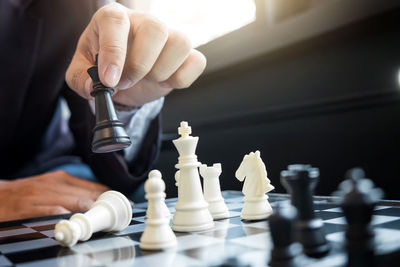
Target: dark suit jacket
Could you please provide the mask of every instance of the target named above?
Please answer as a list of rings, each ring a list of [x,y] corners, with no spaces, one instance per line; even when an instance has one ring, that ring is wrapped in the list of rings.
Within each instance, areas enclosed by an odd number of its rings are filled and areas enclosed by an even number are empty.
[[[70,126],[74,136],[77,149],[74,153],[81,156],[84,162],[89,164],[97,178],[114,189],[126,193],[131,192],[144,177],[157,157],[160,141],[160,117],[156,118],[152,123],[138,155],[135,161],[127,165],[121,153],[95,154],[91,152],[92,130],[95,122],[86,100],[80,97],[68,88],[64,80],[65,72],[74,52],[79,36],[89,22],[92,15],[97,7],[96,1],[90,0],[0,0],[0,7],[0,134],[0,150],[2,158],[7,160],[0,163],[1,169],[0,177],[4,178],[17,170],[32,159],[39,149],[39,144],[51,119],[60,96],[65,96],[71,111]]]

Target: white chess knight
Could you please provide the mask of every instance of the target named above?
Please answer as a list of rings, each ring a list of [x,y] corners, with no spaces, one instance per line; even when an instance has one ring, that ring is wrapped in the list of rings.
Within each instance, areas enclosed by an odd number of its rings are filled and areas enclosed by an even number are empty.
[[[122,193],[113,190],[102,193],[87,212],[83,214],[81,213],[74,214],[69,220],[62,220],[56,224],[54,233],[55,238],[61,245],[70,247],[76,244],[78,240],[85,241],[91,237],[93,233],[100,231],[112,232],[116,231],[120,231],[127,227],[130,223],[132,218],[132,208],[129,201]]]
[[[174,231],[184,232],[199,231],[211,228],[214,226],[213,219],[208,209],[208,204],[205,200],[203,195],[198,168],[201,164],[197,159],[195,152],[198,141],[198,137],[190,136],[191,130],[187,122],[181,122],[178,131],[180,138],[172,141],[179,153],[178,162],[175,166],[179,170],[179,174],[176,175],[178,187],[178,200],[175,207],[176,212],[174,213],[172,227]]]
[[[140,248],[150,250],[158,250],[173,247],[177,245],[176,237],[169,225],[169,219],[165,215],[165,184],[161,177],[161,173],[158,171],[153,171],[145,183],[145,190],[146,194],[145,197],[148,201],[147,216],[145,223],[146,227],[140,239]]]
[[[242,191],[245,196],[244,199],[244,205],[241,214],[241,219],[252,220],[266,219],[272,213],[272,209],[268,201],[268,197],[266,193],[274,189],[274,188],[267,176],[266,168],[260,156],[260,151],[252,152],[244,156],[243,160],[240,165],[235,174],[236,178],[240,181],[244,181],[244,185]]]
[[[149,172],[148,179],[162,179],[162,175],[160,171],[158,170],[153,170]],[[166,218],[170,219],[171,214],[166,204],[165,203],[165,195],[164,198],[161,205],[162,205],[163,213]],[[151,212],[153,211],[151,209],[149,214],[149,208],[146,212],[146,216],[147,218],[151,218],[152,216]]]
[[[209,206],[209,210],[214,220],[229,218],[229,211],[225,203],[221,193],[219,178],[222,172],[221,163],[217,163],[212,166],[208,167],[207,165],[203,164],[199,167],[200,173],[204,180],[204,199],[208,202]]]

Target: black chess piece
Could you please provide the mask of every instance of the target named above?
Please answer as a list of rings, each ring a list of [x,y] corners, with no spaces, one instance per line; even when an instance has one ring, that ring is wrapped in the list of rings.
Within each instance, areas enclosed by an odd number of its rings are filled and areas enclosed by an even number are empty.
[[[272,239],[273,243],[273,248],[271,252],[271,256],[269,264],[272,267],[294,267],[302,265],[300,261],[300,255],[302,255],[302,246],[295,239],[295,229],[294,225],[296,218],[297,212],[295,208],[288,203],[282,203],[275,208],[273,214],[269,217],[268,221]]]
[[[347,221],[346,238],[346,247],[348,259],[347,266],[356,267],[367,267],[375,265],[374,250],[374,232],[371,225],[372,215],[376,204],[383,195],[382,189],[374,188],[373,182],[370,180],[365,178],[365,174],[363,170],[359,168],[355,168],[348,171],[346,175],[348,179],[342,182],[339,186],[340,190],[339,195],[343,195],[343,200],[340,204]]]
[[[329,252],[330,246],[326,240],[323,228],[323,221],[315,216],[314,211],[313,198],[313,194],[319,178],[319,172],[318,168],[313,168],[309,165],[303,165],[297,164],[295,165],[289,165],[287,170],[281,172],[281,182],[291,196],[291,204],[297,208],[298,214],[296,224],[297,236],[298,240],[303,246],[304,253],[311,257],[321,257]]]
[[[131,145],[130,137],[127,134],[116,114],[114,105],[110,96],[114,93],[114,89],[104,86],[99,79],[98,70],[98,55],[96,55],[95,65],[88,69],[88,73],[93,81],[93,90],[91,94],[95,99],[96,124],[93,130],[94,134],[92,142],[92,152],[99,153],[111,152],[123,149]]]

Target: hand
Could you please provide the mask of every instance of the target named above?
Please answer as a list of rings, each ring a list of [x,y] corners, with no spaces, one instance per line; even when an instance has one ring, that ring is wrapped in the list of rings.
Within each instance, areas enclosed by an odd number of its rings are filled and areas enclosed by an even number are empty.
[[[0,180],[0,221],[14,220],[42,216],[62,214],[74,212],[80,212],[88,210],[92,204],[102,192],[109,189],[105,186],[75,177],[63,171],[59,171],[49,172],[41,175],[10,181]]]
[[[206,63],[205,57],[199,51],[192,49],[189,40],[184,35],[166,27],[162,22],[147,14],[136,12],[116,3],[111,3],[98,10],[81,36],[71,63],[66,73],[66,80],[69,86],[83,97],[91,99],[92,82],[86,70],[94,64],[96,54],[99,54],[98,64],[100,79],[104,85],[118,89],[112,98],[116,101],[127,106],[138,106],[166,95],[174,88],[185,88],[190,86],[204,70]]]

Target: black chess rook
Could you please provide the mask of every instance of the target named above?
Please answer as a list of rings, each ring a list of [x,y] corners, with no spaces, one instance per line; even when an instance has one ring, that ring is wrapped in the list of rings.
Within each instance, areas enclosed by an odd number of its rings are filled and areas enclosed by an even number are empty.
[[[92,151],[96,153],[103,153],[117,151],[129,147],[131,144],[130,138],[127,134],[122,124],[119,120],[115,111],[114,105],[110,96],[114,93],[114,89],[107,87],[101,83],[98,73],[98,55],[96,55],[96,60],[95,65],[88,69],[88,73],[93,81],[93,90],[91,94],[95,99],[95,110],[96,124],[93,130],[94,134],[92,142]]]
[[[303,165],[298,164],[294,165],[289,165],[287,170],[281,171],[281,182],[290,195],[292,205],[296,207],[298,212],[296,223],[297,236],[298,240],[303,246],[304,253],[311,257],[321,257],[329,252],[330,247],[325,237],[325,234],[323,228],[323,221],[315,216],[314,211],[313,198],[313,194],[319,178],[319,172],[318,168],[313,168],[309,165]]]

